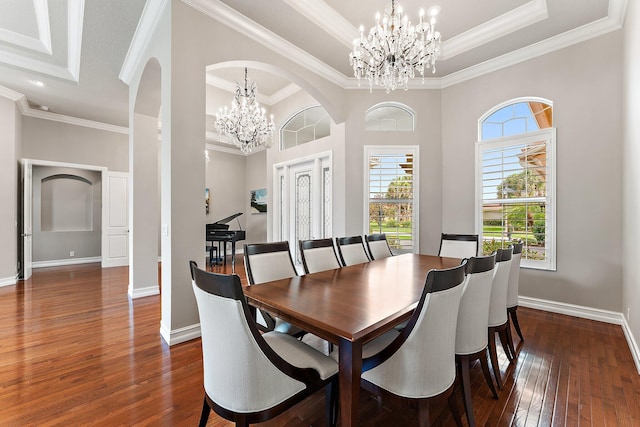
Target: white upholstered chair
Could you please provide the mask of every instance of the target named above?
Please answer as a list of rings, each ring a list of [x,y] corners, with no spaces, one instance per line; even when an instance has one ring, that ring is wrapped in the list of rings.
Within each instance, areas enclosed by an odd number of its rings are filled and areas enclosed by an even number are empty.
[[[489,351],[495,378],[499,388],[503,389],[503,384],[500,373],[497,357],[497,352],[495,338],[495,333],[499,334],[502,346],[507,357],[511,361],[515,356],[515,351],[512,343],[506,305],[508,284],[512,258],[512,247],[504,249],[498,249],[496,255],[496,265],[492,288],[489,312],[488,333]]]
[[[238,276],[209,273],[200,269],[191,261],[192,285],[198,308],[202,339],[205,396],[199,426],[206,426],[211,409],[224,418],[243,426],[271,419],[326,386],[327,400],[326,414],[327,424],[335,425],[337,418],[337,379],[338,365],[334,360],[289,335],[276,332],[260,333],[252,319]]]
[[[522,241],[517,243],[513,243],[513,251],[512,262],[510,272],[507,296],[507,311],[511,321],[521,341],[524,341],[517,316],[519,285],[520,268],[523,245]]]
[[[280,242],[247,244],[244,245],[244,257],[246,276],[249,283],[251,285],[297,276],[297,272],[290,254],[289,245],[287,241]],[[303,336],[305,332],[289,323],[274,317],[261,309],[256,315],[256,320],[259,326],[263,331],[269,331],[273,330],[298,337]]]
[[[378,234],[371,234],[366,236],[366,243],[369,253],[371,260],[380,259],[388,257],[393,256],[393,254],[389,246],[388,242],[384,233]]]
[[[299,242],[303,265],[306,274],[340,268],[341,266],[334,248],[333,240],[330,237],[325,239],[305,240],[300,240]]]
[[[479,239],[477,234],[454,234],[442,233],[439,252],[439,256],[445,257],[462,258],[470,258],[478,255]]]
[[[363,386],[377,392],[385,391],[398,396],[417,400],[420,425],[429,425],[429,400],[439,396],[447,397],[456,425],[461,425],[460,415],[452,395],[456,377],[455,354],[456,327],[460,300],[465,280],[466,260],[461,265],[450,269],[429,271],[421,297],[415,310],[406,327],[400,332],[393,330],[364,346],[362,372]]]
[[[496,254],[482,257],[473,257],[469,259],[466,267],[467,279],[463,292],[458,313],[455,352],[463,394],[465,410],[467,414],[468,423],[470,427],[475,427],[475,419],[471,395],[470,366],[472,361],[479,360],[485,379],[494,397],[498,397],[490,374],[488,360],[488,327],[489,309],[495,265]]]
[[[362,237],[363,236],[352,236],[350,237],[346,237],[336,238],[336,245],[338,249],[338,253],[343,266],[347,266],[369,262],[370,260],[367,254]]]

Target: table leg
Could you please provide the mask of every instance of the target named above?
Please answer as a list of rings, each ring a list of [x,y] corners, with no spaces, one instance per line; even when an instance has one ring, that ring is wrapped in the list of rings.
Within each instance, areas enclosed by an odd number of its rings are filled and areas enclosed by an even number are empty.
[[[340,400],[341,422],[343,427],[358,425],[358,409],[362,361],[362,343],[358,341],[354,342],[341,339],[339,343],[339,378]]]
[[[235,272],[235,244],[236,246],[235,240],[232,240],[231,245],[232,243],[232,249],[231,253],[232,259],[231,263],[232,267],[232,274],[236,273]]]

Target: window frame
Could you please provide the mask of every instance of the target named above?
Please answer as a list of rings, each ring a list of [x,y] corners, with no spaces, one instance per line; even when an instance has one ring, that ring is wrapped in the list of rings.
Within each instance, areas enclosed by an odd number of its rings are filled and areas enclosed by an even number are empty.
[[[557,263],[556,255],[557,225],[556,211],[557,207],[556,198],[556,182],[557,178],[556,165],[556,128],[552,127],[536,131],[503,137],[477,141],[475,149],[475,187],[476,198],[475,206],[476,232],[479,236],[482,245],[483,237],[483,211],[484,201],[483,197],[482,176],[483,171],[482,158],[484,151],[491,149],[497,149],[537,142],[542,140],[546,140],[546,167],[547,171],[545,211],[545,228],[548,232],[548,237],[545,241],[546,261],[528,260],[522,257],[521,267],[541,270],[556,271]],[[509,102],[493,109],[490,113],[482,117],[485,118],[499,109],[514,103],[524,101]],[[522,198],[517,201],[525,201],[533,198]]]
[[[419,173],[420,169],[419,165],[420,153],[420,146],[416,145],[364,145],[364,161],[363,165],[364,169],[364,182],[363,194],[364,198],[363,215],[363,235],[370,234],[369,227],[369,188],[370,184],[369,177],[369,159],[372,155],[381,154],[386,154],[411,153],[413,156],[413,180],[412,184],[413,188],[412,210],[413,248],[411,253],[419,254],[420,220],[419,209],[420,205],[419,194],[420,196],[419,182],[420,184]]]
[[[405,104],[397,102],[390,101],[386,101],[374,105],[366,110],[364,116],[364,130],[368,132],[415,132],[416,113],[412,108]],[[367,118],[368,114],[378,109],[388,107],[397,108],[407,113],[407,114],[411,119],[411,129],[397,129],[397,119],[396,122],[396,129],[367,129]]]
[[[332,125],[332,121],[330,116],[327,110],[320,104],[316,104],[305,107],[297,111],[290,116],[282,125],[279,130],[279,134],[280,142],[279,146],[281,151],[283,151],[304,145],[321,139],[326,138],[331,136]],[[299,143],[296,135],[296,144],[292,146],[288,147],[284,147],[284,136],[285,128],[295,119],[299,116],[306,114],[308,110],[314,109],[316,108],[321,108],[324,112],[328,120],[329,130],[328,135],[316,137],[316,124],[313,125],[314,129],[314,138],[308,141]],[[295,133],[299,132],[299,130]]]

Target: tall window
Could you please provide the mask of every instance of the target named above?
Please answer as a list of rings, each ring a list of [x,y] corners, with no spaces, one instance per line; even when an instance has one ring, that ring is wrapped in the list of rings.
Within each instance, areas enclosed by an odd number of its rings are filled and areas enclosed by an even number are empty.
[[[479,120],[479,140],[476,151],[477,189],[479,205],[477,209],[479,233],[482,237],[483,253],[488,254],[498,248],[505,247],[515,240],[524,241],[522,266],[526,267],[555,270],[555,128],[553,128],[552,105],[550,101],[534,98],[513,100],[494,108]]]
[[[408,252],[417,252],[418,247],[418,147],[414,146],[365,146],[365,170],[367,175],[364,181],[368,183],[368,190],[365,207],[365,234],[386,233],[388,242],[395,253]]]
[[[320,106],[313,106],[300,111],[290,118],[287,122],[281,129],[281,150],[290,148],[322,138],[330,135],[330,118],[326,110]]]

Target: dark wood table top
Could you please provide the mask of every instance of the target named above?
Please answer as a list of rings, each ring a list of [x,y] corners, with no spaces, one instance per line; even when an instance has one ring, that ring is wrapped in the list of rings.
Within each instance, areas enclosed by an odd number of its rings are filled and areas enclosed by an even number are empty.
[[[460,259],[414,254],[404,254],[362,264],[245,287],[245,293],[251,305],[261,308],[314,334],[337,344],[341,340],[367,342],[399,323],[409,318],[419,299],[429,270],[454,267],[460,263]]]

